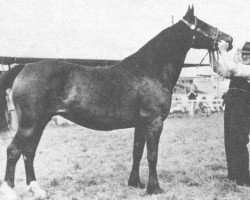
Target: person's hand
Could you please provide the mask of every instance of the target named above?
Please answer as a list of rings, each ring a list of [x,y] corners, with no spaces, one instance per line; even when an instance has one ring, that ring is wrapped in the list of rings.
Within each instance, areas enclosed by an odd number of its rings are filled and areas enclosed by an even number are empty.
[[[227,50],[229,46],[229,44],[224,41],[222,41],[218,44],[218,48],[220,52],[227,52]]]

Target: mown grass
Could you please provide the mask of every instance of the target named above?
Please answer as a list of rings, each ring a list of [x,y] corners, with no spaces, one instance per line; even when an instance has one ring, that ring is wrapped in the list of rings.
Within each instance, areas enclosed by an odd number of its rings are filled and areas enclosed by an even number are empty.
[[[35,167],[38,180],[40,184],[48,193],[48,199],[55,200],[110,199],[145,199],[188,200],[224,200],[250,199],[250,189],[247,187],[239,187],[233,182],[226,179],[226,166],[223,139],[223,114],[217,114],[209,117],[193,118],[170,118],[165,121],[164,129],[161,137],[158,164],[158,173],[160,185],[164,189],[165,194],[148,196],[150,195],[145,195],[145,190],[136,189],[127,186],[127,182],[130,172],[132,164],[133,129],[104,132],[93,131],[79,126],[61,127],[54,127],[50,125],[46,128],[37,152],[37,156],[35,162]],[[24,168],[21,158],[17,166],[16,183],[15,189],[21,198],[27,200],[33,199],[32,195],[26,190]],[[9,140],[5,142],[0,142],[0,160],[1,158],[0,173],[1,177],[4,176],[6,156],[5,155],[5,150]],[[148,168],[145,149],[141,165],[141,180],[146,183],[148,175]]]

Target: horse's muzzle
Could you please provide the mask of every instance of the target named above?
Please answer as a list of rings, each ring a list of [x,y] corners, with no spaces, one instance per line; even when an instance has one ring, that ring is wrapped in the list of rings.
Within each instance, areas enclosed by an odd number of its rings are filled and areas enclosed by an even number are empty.
[[[225,41],[228,45],[227,51],[230,51],[233,47],[232,43],[233,45],[233,38],[229,36],[228,38],[222,40]],[[218,48],[219,42],[223,41],[221,40],[215,40],[213,46],[212,50],[209,51],[218,51]]]

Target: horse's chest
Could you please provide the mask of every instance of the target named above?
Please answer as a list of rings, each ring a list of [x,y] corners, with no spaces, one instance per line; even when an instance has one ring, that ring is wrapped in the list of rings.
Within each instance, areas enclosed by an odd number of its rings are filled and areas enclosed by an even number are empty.
[[[160,84],[153,82],[149,82],[146,84],[143,85],[145,86],[141,89],[140,98],[140,108],[141,106],[140,112],[140,116],[146,118],[144,117],[149,117],[154,118],[154,117],[159,115],[166,116],[168,113],[171,105],[171,101],[172,93],[167,89],[163,88]]]

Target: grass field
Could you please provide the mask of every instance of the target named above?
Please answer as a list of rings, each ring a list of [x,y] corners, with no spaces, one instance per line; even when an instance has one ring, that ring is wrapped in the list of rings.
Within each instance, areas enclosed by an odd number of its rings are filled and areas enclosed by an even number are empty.
[[[233,182],[227,180],[225,156],[223,141],[223,114],[217,114],[209,117],[193,118],[168,118],[165,122],[163,131],[160,142],[160,147],[158,163],[158,172],[160,185],[165,190],[165,194],[148,196],[150,195],[145,195],[145,190],[136,189],[127,186],[127,182],[130,172],[132,164],[133,129],[104,132],[93,131],[76,125],[67,127],[55,127],[52,125],[48,125],[45,131],[38,149],[35,164],[36,173],[38,181],[43,188],[48,192],[48,199],[55,200],[110,199],[150,199],[183,200],[218,200],[223,199],[227,200],[250,199],[250,189],[246,187],[239,187]],[[26,190],[23,160],[21,158],[17,165],[16,182],[16,186],[15,190],[22,199],[29,200],[33,199],[32,195]],[[5,151],[10,140],[0,142],[0,175],[2,180],[4,175],[6,159]],[[148,175],[148,168],[146,156],[146,150],[141,163],[141,180],[146,183]]]

